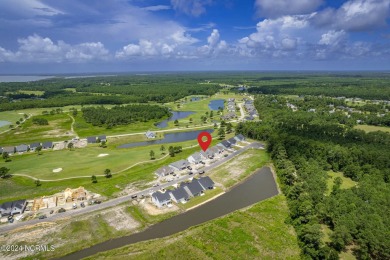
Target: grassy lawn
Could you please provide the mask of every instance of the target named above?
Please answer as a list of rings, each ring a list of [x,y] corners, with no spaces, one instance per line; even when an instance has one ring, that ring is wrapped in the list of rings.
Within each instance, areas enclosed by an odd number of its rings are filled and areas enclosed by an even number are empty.
[[[178,160],[187,158],[191,154],[201,149],[196,146],[185,150],[173,157],[168,156],[161,160],[150,160],[149,153],[152,148],[155,152],[156,158],[161,158],[160,145],[139,148],[123,149],[110,148],[110,142],[109,147],[104,149],[99,147],[89,147],[72,151],[67,150],[59,151],[43,151],[43,155],[38,155],[34,153],[18,156],[13,156],[11,162],[0,161],[0,167],[5,166],[11,169],[11,173],[21,173],[40,178],[53,179],[64,178],[74,176],[90,176],[93,174],[103,174],[104,169],[110,168],[112,172],[123,169],[145,159],[147,162],[135,166],[118,174],[114,174],[112,178],[97,177],[98,183],[92,184],[90,178],[81,178],[49,182],[42,182],[41,187],[36,187],[33,180],[25,177],[15,176],[9,179],[4,180],[0,179],[0,203],[18,199],[30,199],[38,196],[49,195],[58,192],[67,188],[74,188],[83,186],[87,189],[108,197],[113,197],[127,185],[132,184],[140,189],[146,188],[146,183],[155,179],[154,171],[158,168]],[[172,145],[185,147],[189,147],[194,145],[198,142],[194,140],[180,143],[170,144],[165,144],[166,148]],[[64,170],[58,173],[53,173],[52,170],[60,167]],[[107,153],[110,155],[103,157],[96,157],[101,153]],[[212,146],[219,142],[215,137]],[[118,168],[120,164],[124,168]]]
[[[87,259],[176,259],[184,257],[187,259],[228,259],[266,259],[300,259],[299,255],[300,251],[295,233],[293,227],[285,223],[286,218],[288,218],[288,208],[284,195],[277,196],[258,203],[248,209],[234,212],[228,215],[208,222],[180,233],[165,238],[142,242],[98,254]]]
[[[347,177],[344,177],[342,172],[336,172],[330,171],[328,172],[327,187],[327,192],[328,196],[331,192],[334,184],[334,179],[338,177],[339,177],[343,180],[342,181],[341,189],[348,189],[353,187],[358,183]]]
[[[59,140],[65,140],[73,137],[66,132],[70,132],[72,120],[67,114],[56,114],[54,115],[40,115],[39,118],[44,118],[48,120],[49,125],[36,125],[32,123],[32,118],[28,119],[22,126],[8,132],[2,134],[1,138],[5,140],[1,142],[1,146],[25,144],[30,144],[34,142],[40,142],[50,140],[54,141]]]
[[[390,127],[373,126],[371,125],[358,125],[354,127],[357,129],[358,129],[368,132],[381,131],[390,133]]]
[[[0,132],[4,131],[9,129],[9,125],[11,124],[15,126],[16,126],[16,120],[17,122],[20,118],[24,118],[23,114],[24,114],[23,112],[13,111],[3,111],[5,112],[0,112],[0,121],[7,121],[11,123],[0,127]]]
[[[180,203],[179,206],[180,207],[183,209],[188,209],[199,204],[211,199],[217,195],[222,193],[223,191],[221,188],[217,187],[215,189],[211,190],[207,190],[205,191],[205,195],[196,197],[190,199],[187,203],[183,204]]]
[[[231,187],[238,182],[244,179],[257,169],[260,168],[269,162],[269,156],[264,150],[260,150],[250,149],[235,158],[213,170],[209,174],[212,179],[217,182],[223,184],[227,188]],[[242,166],[245,165],[245,167]]]

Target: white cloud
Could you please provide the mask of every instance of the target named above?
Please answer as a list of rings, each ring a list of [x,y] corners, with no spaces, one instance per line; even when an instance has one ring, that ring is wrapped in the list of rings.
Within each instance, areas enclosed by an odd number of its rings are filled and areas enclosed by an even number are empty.
[[[109,52],[101,42],[90,42],[73,45],[68,44],[63,41],[53,42],[50,38],[44,37],[35,34],[24,38],[18,39],[19,46],[18,50],[14,52],[5,50],[6,49],[0,47],[0,61],[5,62],[24,62],[49,63],[72,62],[83,62],[93,60],[106,60],[109,56]]]
[[[356,31],[371,30],[386,25],[386,20],[390,15],[390,0],[351,0],[344,3],[339,9],[329,8],[320,12],[315,16],[313,21],[318,25],[349,31]]]
[[[171,9],[171,7],[166,5],[157,5],[153,6],[144,7],[141,9],[148,11],[158,11],[167,10]]]
[[[226,41],[222,40],[220,40],[220,35],[218,30],[217,29],[213,29],[210,35],[207,39],[207,45],[200,46],[197,50],[197,55],[202,56],[214,56],[214,57],[220,54],[228,51],[229,47]]]
[[[322,34],[319,44],[324,45],[328,45],[328,46],[332,45],[333,46],[337,46],[343,41],[346,39],[346,35],[345,31],[337,31],[331,30],[326,33]]]
[[[171,6],[172,4],[174,10],[184,13],[188,15],[197,17],[206,12],[206,10],[205,6],[212,4],[212,0],[171,0]]]
[[[323,0],[256,0],[255,5],[257,9],[258,14],[264,17],[270,17],[274,18],[286,15],[293,15],[306,14],[310,13],[314,11],[322,4]]]

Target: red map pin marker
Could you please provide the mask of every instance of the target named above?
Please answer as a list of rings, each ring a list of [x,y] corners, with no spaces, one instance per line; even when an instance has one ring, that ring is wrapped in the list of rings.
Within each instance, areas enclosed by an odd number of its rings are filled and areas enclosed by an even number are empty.
[[[198,136],[198,142],[203,151],[206,151],[209,146],[210,145],[212,140],[212,136],[207,132],[201,132]],[[205,139],[207,140],[204,140]]]

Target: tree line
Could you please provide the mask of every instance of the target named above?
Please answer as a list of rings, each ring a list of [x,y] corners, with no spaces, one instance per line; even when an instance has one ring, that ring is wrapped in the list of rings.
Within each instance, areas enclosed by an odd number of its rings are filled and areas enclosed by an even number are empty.
[[[339,252],[350,248],[359,259],[390,259],[389,217],[390,207],[390,142],[390,135],[382,132],[376,132],[366,133],[344,124],[324,114],[316,114],[305,111],[293,112],[279,103],[275,96],[262,96],[256,98],[255,105],[259,112],[262,121],[242,123],[238,124],[236,131],[254,139],[267,141],[267,148],[271,155],[281,182],[282,191],[287,197],[290,214],[289,222],[295,227],[304,258],[317,259],[338,259]],[[343,172],[344,176],[356,181],[357,185],[349,189],[341,189],[342,179],[336,179],[330,194],[327,194],[327,171]],[[324,242],[322,228],[326,224],[330,229],[330,242]]]

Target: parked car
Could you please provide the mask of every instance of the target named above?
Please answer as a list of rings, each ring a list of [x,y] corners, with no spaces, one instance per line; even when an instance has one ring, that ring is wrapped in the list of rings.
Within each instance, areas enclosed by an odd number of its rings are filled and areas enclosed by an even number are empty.
[[[187,169],[192,170],[192,167],[191,166],[187,166]]]
[[[204,174],[205,172],[206,171],[203,170],[199,171],[199,174]]]
[[[83,201],[81,204],[80,202],[80,205],[83,209],[85,206],[84,202]]]
[[[202,161],[199,162],[204,165],[206,164],[206,163]]]
[[[135,199],[139,196],[135,195],[132,195],[131,198],[133,199]]]
[[[54,210],[52,210],[51,209],[50,214],[53,214],[54,212]]]
[[[96,204],[100,204],[102,202],[100,200],[96,200],[95,203]]]
[[[224,157],[228,157],[228,154],[225,154]]]
[[[58,211],[58,213],[62,213],[67,211],[63,208],[60,208]]]
[[[15,219],[12,218],[8,219],[9,224],[10,223],[13,223],[15,221],[13,220]]]
[[[48,218],[47,217],[46,215],[41,215],[37,218],[42,219]]]
[[[188,172],[189,175],[192,175],[194,173],[192,172]]]

